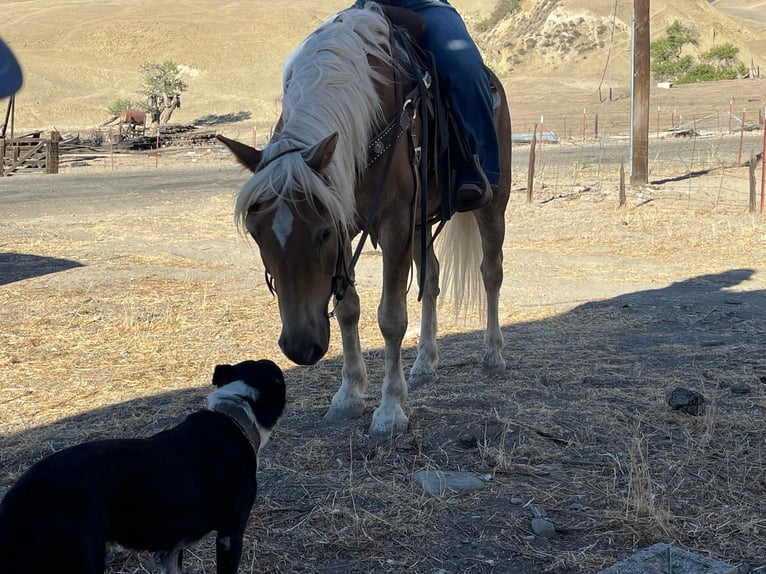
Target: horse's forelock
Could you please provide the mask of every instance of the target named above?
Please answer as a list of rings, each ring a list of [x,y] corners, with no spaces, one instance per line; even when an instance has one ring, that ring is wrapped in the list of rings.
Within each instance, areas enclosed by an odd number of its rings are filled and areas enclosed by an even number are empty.
[[[293,204],[304,202],[316,210],[317,203],[323,206],[331,215],[343,212],[345,207],[340,204],[341,199],[326,183],[321,177],[308,166],[300,153],[289,153],[260,169],[245,183],[236,198],[235,211],[235,218],[238,229],[245,235],[247,215],[253,210],[266,213],[275,209],[281,201]],[[341,219],[332,218],[339,227],[345,227]],[[294,210],[300,211],[299,207]]]

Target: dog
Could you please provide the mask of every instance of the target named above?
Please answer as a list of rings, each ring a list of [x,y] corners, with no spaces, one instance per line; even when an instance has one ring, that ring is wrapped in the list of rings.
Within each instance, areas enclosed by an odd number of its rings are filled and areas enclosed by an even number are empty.
[[[217,574],[236,574],[240,560],[244,531],[256,496],[258,452],[267,442],[274,426],[284,409],[286,392],[283,374],[279,367],[268,359],[215,367],[212,383],[218,388],[207,397],[207,409],[190,414],[179,425],[147,438],[101,440],[73,446],[49,456],[32,466],[10,489],[0,505],[0,574],[95,574],[104,572],[106,543],[116,543],[127,548],[159,552],[163,573],[180,574],[184,547],[216,530]]]

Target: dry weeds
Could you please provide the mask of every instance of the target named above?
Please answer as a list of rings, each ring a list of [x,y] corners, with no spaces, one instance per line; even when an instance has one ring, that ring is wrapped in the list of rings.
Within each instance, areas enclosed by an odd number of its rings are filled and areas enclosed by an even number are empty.
[[[251,518],[241,570],[252,572],[595,572],[654,542],[668,542],[731,562],[763,567],[766,554],[766,486],[764,318],[764,220],[740,212],[688,211],[669,189],[659,189],[653,203],[618,210],[610,197],[593,194],[528,206],[518,193],[509,208],[502,318],[509,369],[505,378],[487,379],[481,373],[481,319],[469,317],[468,327],[454,320],[448,306],[442,309],[440,381],[410,393],[410,433],[392,440],[372,441],[365,434],[382,375],[381,339],[375,321],[380,256],[368,249],[358,273],[363,301],[362,338],[370,370],[370,397],[364,419],[344,427],[326,427],[321,418],[340,377],[337,333],[327,359],[315,367],[295,368],[278,353],[278,309],[263,285],[257,255],[238,238],[230,219],[230,198],[214,197],[194,210],[169,202],[152,213],[142,211],[2,220],[2,253],[75,259],[84,266],[0,284],[0,389],[0,485],[9,486],[34,460],[73,443],[108,436],[147,436],[202,405],[213,364],[251,357],[274,357],[287,371],[290,405],[262,459],[259,496]],[[473,472],[490,478],[484,491],[428,499],[411,477],[415,471],[427,468]],[[701,418],[670,411],[663,401],[666,391],[681,384],[704,392],[711,406]],[[214,550],[208,538],[187,555],[188,572],[213,571]],[[530,520],[541,511],[555,524],[559,536],[549,541],[532,535]],[[149,567],[145,557],[131,557],[108,572],[143,572]],[[414,361],[417,330],[412,327],[406,339],[405,362]],[[419,316],[412,292],[410,315],[414,326]]]

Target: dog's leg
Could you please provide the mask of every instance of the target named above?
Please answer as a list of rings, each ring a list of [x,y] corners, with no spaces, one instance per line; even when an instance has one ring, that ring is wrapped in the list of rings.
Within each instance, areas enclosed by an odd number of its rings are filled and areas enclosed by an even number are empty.
[[[179,546],[168,552],[160,553],[160,566],[162,574],[182,574],[183,553],[184,549],[183,546]]]
[[[219,532],[216,539],[217,574],[237,574],[237,572],[241,556],[243,541],[244,527],[235,533],[230,533]]]

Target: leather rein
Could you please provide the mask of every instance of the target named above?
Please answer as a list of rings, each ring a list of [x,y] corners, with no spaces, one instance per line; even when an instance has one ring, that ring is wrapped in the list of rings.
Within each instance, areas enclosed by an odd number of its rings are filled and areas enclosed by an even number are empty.
[[[417,81],[417,85],[401,99],[399,95],[399,83],[396,76],[396,68],[393,66],[395,96],[395,100],[402,103],[397,113],[368,145],[366,169],[385,157],[385,164],[382,175],[379,179],[375,195],[358,243],[350,261],[346,263],[345,246],[348,238],[340,233],[335,273],[332,279],[330,298],[336,298],[332,309],[325,314],[329,319],[335,316],[338,303],[342,300],[348,287],[354,285],[354,270],[373,225],[391,167],[396,143],[404,133],[408,132],[412,157],[411,165],[415,183],[415,196],[420,191],[421,181],[425,181],[427,162],[422,162],[422,146],[418,144],[418,136],[414,128],[419,109],[421,114],[423,135],[421,142],[428,142],[427,122],[428,106],[427,93],[431,86],[431,76],[427,70]],[[421,194],[423,213],[426,208],[427,200],[426,194]],[[428,232],[423,224],[421,234]],[[393,36],[395,27],[391,25],[390,29]],[[426,266],[422,265],[421,276]],[[392,37],[391,46],[395,46]]]

